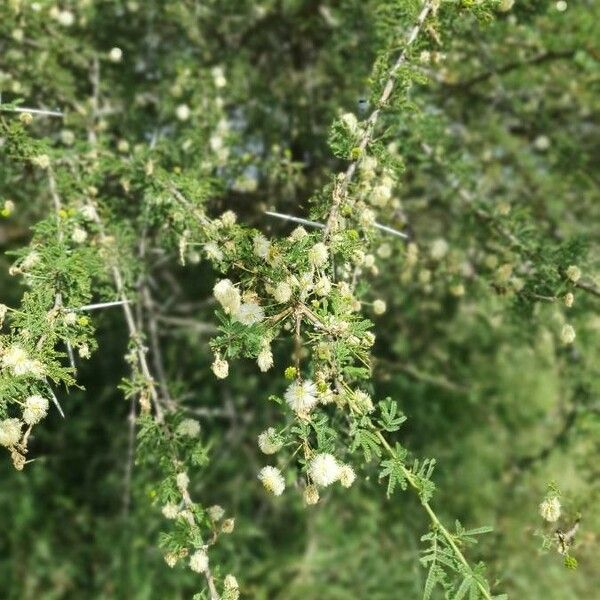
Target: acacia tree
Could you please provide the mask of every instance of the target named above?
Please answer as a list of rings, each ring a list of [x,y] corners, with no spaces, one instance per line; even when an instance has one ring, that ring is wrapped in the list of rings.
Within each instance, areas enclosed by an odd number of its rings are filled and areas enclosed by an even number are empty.
[[[0,441],[17,473],[6,476],[23,486],[33,472],[39,483],[1,498],[16,517],[5,526],[11,554],[3,567],[10,597],[175,597],[197,591],[196,598],[339,598],[358,588],[360,597],[503,598],[505,594],[573,598],[594,589],[593,544],[597,440],[597,253],[594,245],[597,55],[594,4],[489,2],[205,2],[12,2],[1,9],[2,234],[12,283],[0,308]],[[37,489],[58,497],[49,513],[21,508]],[[48,560],[48,548],[59,550],[75,541],[93,552],[64,561]],[[78,515],[79,536],[56,536],[63,515]],[[540,563],[549,575],[543,582],[527,573]],[[535,557],[540,541],[522,527],[536,529],[548,556]],[[170,570],[156,568],[156,541]],[[72,471],[91,474],[62,488]],[[574,552],[581,518],[587,537]],[[434,455],[443,466],[434,491]],[[97,536],[84,546],[81,533]]]

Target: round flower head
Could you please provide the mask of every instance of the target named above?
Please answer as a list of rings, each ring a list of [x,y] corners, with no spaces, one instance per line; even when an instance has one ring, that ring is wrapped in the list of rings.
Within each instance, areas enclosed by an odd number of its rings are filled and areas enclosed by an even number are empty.
[[[320,267],[327,263],[329,255],[329,252],[326,245],[322,242],[318,242],[309,250],[308,254],[309,262],[315,267]]]
[[[15,376],[30,376],[38,378],[42,376],[44,371],[43,366],[39,361],[30,359],[25,351],[19,345],[13,345],[6,350],[2,357],[1,363],[4,368],[10,369]]]
[[[549,522],[555,522],[559,519],[561,512],[561,505],[559,500],[556,496],[543,501],[539,507],[539,512],[543,519]]]
[[[266,490],[276,496],[280,496],[283,492],[285,488],[285,483],[282,474],[278,468],[270,466],[266,466],[261,469],[259,473],[258,478],[261,482]]]
[[[342,465],[340,469],[339,481],[342,486],[346,488],[350,488],[354,481],[355,481],[356,475],[353,469],[350,465]]]
[[[220,379],[224,379],[228,376],[229,370],[229,365],[227,361],[217,356],[211,366],[211,368],[215,376]]]
[[[260,352],[257,358],[257,363],[259,368],[261,372],[265,372],[269,370],[273,365],[273,355],[269,346],[265,346]]]
[[[298,381],[293,382],[287,389],[284,395],[285,400],[293,411],[299,415],[305,415],[309,413],[318,402],[318,395],[316,386],[312,381],[308,380],[302,382]]]
[[[430,251],[431,258],[438,261],[444,258],[448,251],[449,247],[447,242],[444,238],[440,238],[435,240],[432,244]]]
[[[304,227],[300,226],[297,226],[291,233],[289,237],[290,241],[299,241],[308,235],[308,234]]]
[[[169,552],[164,555],[164,559],[167,565],[171,568],[173,568],[177,563],[179,558],[177,554],[173,552]]]
[[[569,324],[565,324],[561,331],[561,340],[564,344],[568,345],[573,343],[576,337],[576,333],[573,327]]]
[[[232,574],[228,574],[224,579],[224,588],[227,590],[236,589],[240,588],[236,578]]]
[[[566,273],[567,277],[574,283],[578,282],[581,277],[581,272],[580,268],[574,265],[572,265],[567,268]]]
[[[362,413],[369,413],[373,411],[374,407],[371,397],[367,393],[362,390],[356,390],[353,397],[354,403],[357,409]]]
[[[347,112],[349,113],[345,113],[341,116],[341,120],[347,129],[352,133],[356,133],[358,126],[358,121],[356,116],[352,113]]]
[[[121,48],[117,47],[113,47],[110,51],[108,56],[110,61],[114,63],[118,63],[122,60],[123,54]]]
[[[387,181],[373,188],[370,198],[372,204],[378,207],[384,207],[390,200],[392,196],[392,185],[390,181]]]
[[[304,496],[304,500],[307,505],[314,505],[318,503],[319,497],[319,493],[318,488],[314,485],[308,485],[305,490],[303,496]]]
[[[252,302],[248,302],[242,304],[235,315],[235,319],[244,325],[250,326],[258,323],[265,319],[264,309],[256,303]]]
[[[318,296],[325,297],[329,295],[331,291],[331,282],[327,276],[323,276],[317,280],[314,286],[314,291]]]
[[[215,242],[209,242],[204,244],[204,248],[207,258],[211,260],[217,261],[217,262],[222,260],[224,256],[221,250]]]
[[[19,442],[21,435],[21,423],[18,419],[11,418],[0,421],[0,445],[7,447],[11,447]]]
[[[223,279],[216,284],[213,289],[213,294],[215,298],[221,305],[227,314],[236,314],[240,307],[241,303],[241,298],[238,290],[229,279]]]
[[[177,119],[181,121],[185,121],[189,119],[191,112],[189,106],[185,104],[182,104],[176,107],[176,115]]]
[[[269,455],[278,452],[283,446],[283,442],[277,432],[273,427],[270,427],[258,435],[258,445],[262,453]]]
[[[268,257],[270,247],[270,243],[264,235],[258,233],[253,239],[253,247],[255,255],[259,257],[264,259]]]
[[[77,244],[81,244],[85,242],[88,236],[87,232],[83,228],[79,227],[75,227],[71,236],[72,241]]]
[[[312,480],[318,485],[325,487],[330,485],[339,479],[340,475],[340,467],[337,461],[333,455],[326,453],[322,453],[315,456],[310,463],[308,472]]]
[[[237,219],[237,217],[236,213],[230,210],[226,210],[221,216],[221,222],[222,222],[224,226],[228,227],[232,226],[236,223]]]
[[[203,550],[197,550],[190,558],[190,569],[195,572],[199,573],[203,573],[208,569],[209,561],[207,553]]]
[[[49,402],[45,397],[38,395],[31,395],[25,401],[25,407],[23,413],[23,420],[26,424],[31,425],[35,424],[42,420],[47,414],[49,406]]]
[[[184,491],[188,488],[190,481],[188,476],[186,472],[181,472],[177,474],[176,479],[176,484],[180,491]]]
[[[197,437],[200,432],[200,423],[194,419],[188,418],[181,421],[176,430],[179,435],[190,437]]]
[[[277,303],[285,303],[289,301],[292,295],[292,289],[288,282],[280,282],[275,288],[273,292],[273,296]]]
[[[384,314],[387,308],[385,301],[381,300],[382,299],[378,299],[373,302],[373,311],[375,315],[380,315]]]
[[[171,520],[177,518],[178,514],[179,514],[179,510],[177,505],[173,503],[168,503],[163,506],[162,511],[161,511],[164,517]]]
[[[210,518],[214,521],[219,521],[224,516],[225,512],[223,508],[219,505],[214,505],[210,507],[209,507],[207,512],[208,512]]]
[[[564,297],[564,302],[565,306],[571,308],[574,302],[574,294],[570,292],[568,292]],[[0,318],[0,322],[1,324],[1,320]]]

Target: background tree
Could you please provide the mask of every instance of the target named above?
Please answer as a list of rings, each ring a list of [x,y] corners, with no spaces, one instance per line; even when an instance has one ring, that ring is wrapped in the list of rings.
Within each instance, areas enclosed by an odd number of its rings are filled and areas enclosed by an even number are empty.
[[[6,598],[186,598],[196,593],[225,598],[396,598],[481,597],[590,598],[597,588],[598,408],[598,195],[594,159],[598,152],[598,10],[596,2],[344,2],[39,1],[8,0],[0,9],[0,242],[1,246],[0,443],[7,448],[0,499],[0,582]],[[289,391],[311,381],[307,396],[321,403],[302,412]],[[432,491],[425,457],[436,457],[433,520],[423,505]],[[473,547],[456,519],[468,529],[490,524],[494,528]],[[326,225],[298,230],[291,216]],[[313,462],[318,454],[335,455],[336,464]],[[276,499],[265,493],[257,473],[272,491],[286,490]],[[266,465],[278,467],[284,482],[263,470]],[[324,485],[330,476],[352,485]],[[400,491],[413,480],[418,494]]]

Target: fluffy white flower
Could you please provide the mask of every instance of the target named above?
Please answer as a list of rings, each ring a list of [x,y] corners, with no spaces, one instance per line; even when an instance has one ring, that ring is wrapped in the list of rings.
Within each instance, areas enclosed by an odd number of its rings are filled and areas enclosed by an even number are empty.
[[[265,318],[264,310],[261,306],[254,302],[248,302],[242,304],[235,315],[235,319],[244,325],[250,326],[260,322]]]
[[[117,47],[113,47],[110,51],[108,55],[109,60],[114,63],[118,63],[121,62],[123,55],[121,48]]]
[[[36,156],[32,158],[32,162],[38,166],[43,169],[47,169],[50,165],[50,159],[48,155],[44,154]]]
[[[289,301],[292,295],[292,289],[289,283],[283,281],[278,283],[273,292],[273,296],[275,300],[279,303],[285,303]]]
[[[514,0],[500,0],[499,9],[502,12],[506,12],[510,11],[514,4]]]
[[[270,427],[258,435],[258,445],[262,453],[269,455],[276,453],[283,447],[283,443],[277,432],[273,427]]]
[[[47,414],[49,407],[49,401],[44,397],[40,395],[33,395],[26,398],[23,414],[23,420],[26,424],[31,425],[35,424],[42,420]]]
[[[171,568],[173,568],[177,563],[179,558],[177,554],[173,552],[169,552],[164,555],[164,559],[167,565]]]
[[[21,423],[18,419],[11,418],[0,421],[0,445],[7,447],[13,446],[19,442],[21,435]]]
[[[543,519],[549,522],[555,522],[559,519],[561,512],[561,505],[559,500],[556,496],[543,501],[539,507],[539,512]]]
[[[267,466],[261,469],[259,473],[258,478],[261,482],[266,490],[276,496],[280,496],[283,492],[285,488],[285,482],[280,470],[277,467]]]
[[[235,212],[228,210],[223,213],[220,218],[224,226],[229,227],[235,224],[237,220],[237,216]]]
[[[570,324],[565,324],[561,331],[561,340],[563,343],[568,345],[573,343],[576,337],[576,333],[574,328]]]
[[[355,404],[357,409],[362,413],[368,413],[374,411],[374,405],[371,398],[367,393],[362,390],[356,390],[353,395]]]
[[[183,491],[187,490],[188,487],[190,482],[188,475],[184,472],[181,472],[176,475],[176,483],[179,490],[183,492]]]
[[[197,420],[190,418],[186,418],[179,424],[176,431],[180,435],[190,437],[197,437],[200,432],[200,424]]]
[[[261,372],[265,372],[269,370],[273,365],[273,355],[271,350],[269,346],[265,346],[258,355],[257,360],[257,364]]]
[[[438,238],[433,242],[430,250],[430,254],[431,258],[437,261],[441,260],[447,253],[449,248],[448,244],[446,240],[442,238]]]
[[[370,197],[372,204],[378,207],[382,207],[386,206],[391,199],[392,196],[393,182],[389,177],[384,177],[379,185],[375,186],[372,191]]]
[[[340,467],[339,480],[341,485],[346,488],[349,488],[353,483],[355,481],[356,475],[353,469],[350,465],[343,465]]]
[[[270,243],[268,239],[264,236],[261,233],[253,237],[253,248],[255,255],[259,257],[264,259],[268,257],[270,247]]]
[[[75,227],[72,233],[71,237],[72,241],[78,244],[81,244],[86,241],[88,235],[84,228],[79,227]]]
[[[179,510],[177,505],[173,503],[168,503],[163,506],[162,511],[161,511],[164,517],[171,520],[177,518],[178,514],[179,514]]]
[[[302,382],[295,381],[288,387],[284,395],[285,400],[293,411],[299,415],[306,415],[313,409],[318,402],[318,396],[317,389],[314,383],[308,379]]]
[[[323,242],[318,242],[309,250],[308,255],[309,260],[312,265],[317,268],[322,266],[328,261],[329,253],[327,246]]]
[[[218,246],[216,242],[209,242],[204,244],[204,248],[206,255],[210,260],[221,261],[223,258],[223,253]]]
[[[203,550],[198,550],[191,556],[189,562],[191,570],[198,573],[203,573],[208,569],[209,561],[207,553]]]
[[[290,240],[295,242],[300,240],[307,236],[308,234],[304,227],[300,226],[298,226],[293,230],[289,236]]]
[[[229,279],[223,279],[216,284],[213,289],[213,294],[215,298],[222,306],[226,313],[231,314],[237,313],[241,304],[241,297],[238,290]]]
[[[67,10],[63,10],[58,13],[56,19],[62,26],[67,27],[72,26],[75,20],[73,13]]]
[[[189,106],[185,104],[181,104],[177,106],[175,113],[178,120],[182,121],[186,121],[189,119],[191,112]]]
[[[358,121],[356,116],[352,113],[349,112],[342,115],[341,120],[347,129],[353,134],[357,132],[358,126]]]
[[[62,143],[69,146],[73,144],[75,141],[75,135],[72,131],[65,129],[60,132],[60,136]]]
[[[365,228],[368,228],[373,226],[375,222],[375,213],[370,209],[365,209],[360,212],[358,217],[360,225]]]
[[[381,315],[385,313],[387,307],[385,301],[381,300],[382,299],[378,299],[373,302],[373,311],[375,315]]]
[[[39,361],[30,359],[25,351],[19,345],[13,345],[8,348],[3,355],[1,361],[3,368],[10,369],[15,376],[22,376],[29,375],[35,377],[40,377],[43,373],[43,367]]]
[[[331,291],[331,282],[327,276],[323,276],[317,280],[314,286],[314,292],[319,296],[324,297],[329,295]]]
[[[227,80],[224,74],[223,68],[219,66],[214,66],[211,72],[214,83],[217,88],[222,88],[226,86]]]
[[[98,217],[96,209],[93,205],[88,204],[84,206],[79,210],[83,218],[89,221],[95,221]]]
[[[216,357],[211,367],[214,374],[218,379],[224,379],[228,376],[229,370],[229,365],[227,361],[219,357]]]
[[[223,508],[219,505],[214,505],[210,507],[209,507],[207,512],[208,512],[210,518],[214,521],[219,521],[224,516],[225,512]]]
[[[574,283],[578,282],[581,277],[581,272],[580,268],[575,265],[571,265],[567,268],[566,273],[567,277]]]
[[[239,585],[236,578],[231,574],[229,574],[225,576],[224,581],[224,589],[229,591],[230,590],[237,590],[239,587]]]
[[[8,311],[8,307],[4,304],[0,304],[0,327],[1,327]]]
[[[316,455],[309,464],[308,472],[315,484],[325,487],[330,485],[339,479],[340,475],[340,466],[333,455],[326,453],[322,453]]]

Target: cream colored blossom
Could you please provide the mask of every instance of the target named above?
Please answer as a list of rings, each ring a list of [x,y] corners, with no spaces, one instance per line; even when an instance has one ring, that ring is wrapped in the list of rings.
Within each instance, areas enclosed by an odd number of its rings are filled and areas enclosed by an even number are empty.
[[[193,438],[198,436],[200,432],[200,423],[195,419],[190,418],[186,418],[180,422],[176,430],[177,434]]]
[[[289,301],[292,295],[292,289],[289,283],[283,281],[279,282],[273,291],[273,296],[277,303],[285,303]]]
[[[575,265],[571,265],[567,268],[566,273],[567,277],[574,283],[577,283],[580,279],[582,274],[580,268]]]
[[[32,425],[37,423],[46,417],[49,407],[49,401],[44,397],[38,394],[27,397],[24,403],[23,420],[27,425]]]
[[[221,305],[227,314],[236,314],[241,306],[241,297],[238,290],[229,279],[224,279],[215,284],[213,290],[213,294],[215,298]]]
[[[352,485],[356,478],[356,475],[353,469],[350,465],[342,465],[340,468],[339,479],[340,483],[343,487],[348,488]]]
[[[303,494],[305,503],[308,505],[314,505],[318,503],[319,499],[319,491],[316,485],[311,484],[306,487]]]
[[[327,263],[329,255],[328,247],[322,242],[318,242],[309,250],[308,254],[309,262],[315,267],[320,267]]]
[[[299,415],[306,415],[315,407],[318,402],[317,388],[313,382],[309,380],[293,382],[287,389],[284,395],[285,400],[293,411]]]
[[[191,555],[189,563],[191,570],[198,573],[202,573],[207,570],[209,565],[209,560],[206,551],[202,549],[198,550]]]
[[[224,379],[228,376],[229,372],[229,365],[227,361],[217,356],[213,362],[211,368],[215,376],[219,379]]]
[[[561,503],[557,497],[553,497],[545,500],[540,504],[539,509],[540,514],[545,521],[552,522],[556,522],[559,518],[561,514]]]
[[[570,324],[565,324],[561,331],[561,340],[564,344],[568,345],[573,343],[576,337],[576,333],[574,328]]]
[[[265,372],[269,370],[273,365],[273,355],[271,350],[269,346],[264,346],[261,350],[258,355],[257,360],[257,364],[261,372]]]
[[[340,475],[340,466],[333,455],[326,453],[322,453],[316,455],[311,461],[309,465],[308,472],[311,478],[317,485],[325,487],[330,485],[339,479]]]
[[[242,304],[237,312],[234,316],[236,320],[244,325],[250,326],[259,323],[264,320],[265,316],[263,308],[255,302],[247,302]]]
[[[379,315],[381,315],[385,313],[387,308],[386,302],[380,299],[378,299],[373,302],[373,310],[374,314]]]
[[[280,496],[283,492],[285,488],[285,482],[280,470],[277,467],[267,466],[260,470],[258,477],[266,490],[276,496]]]
[[[0,421],[0,445],[7,447],[12,447],[20,441],[22,423],[16,418],[11,418]]]
[[[272,426],[258,435],[258,444],[259,448],[264,454],[269,455],[276,453],[283,447],[283,441],[277,432]]]

